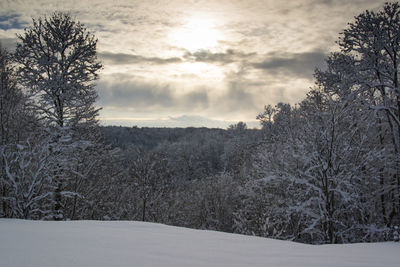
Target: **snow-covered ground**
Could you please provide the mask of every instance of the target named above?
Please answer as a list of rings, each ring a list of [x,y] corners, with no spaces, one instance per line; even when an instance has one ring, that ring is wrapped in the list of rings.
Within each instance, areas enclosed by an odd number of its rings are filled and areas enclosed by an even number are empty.
[[[74,266],[91,267],[110,267],[171,266],[175,267],[182,266],[188,267],[203,266],[284,266],[309,266],[400,266],[400,243],[389,242],[385,243],[354,244],[342,245],[308,245],[291,242],[209,231],[195,230],[149,223],[120,221],[116,222],[87,221],[53,222],[0,219],[0,267],[70,267]]]

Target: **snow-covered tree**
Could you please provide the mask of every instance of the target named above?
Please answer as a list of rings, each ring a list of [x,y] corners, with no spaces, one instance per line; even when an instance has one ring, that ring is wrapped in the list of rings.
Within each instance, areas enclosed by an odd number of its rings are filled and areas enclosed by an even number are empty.
[[[141,203],[139,204],[141,212],[140,220],[145,221],[153,211],[150,207],[158,205],[156,203],[157,203],[170,185],[171,179],[167,166],[168,162],[163,154],[152,152],[145,152],[139,150],[136,154],[136,158],[132,161],[129,173],[132,181],[131,184],[133,192],[137,194]]]
[[[370,241],[386,239],[389,227],[398,224],[400,204],[399,151],[400,129],[399,125],[400,107],[398,72],[400,32],[400,5],[387,3],[381,12],[366,11],[345,29],[339,42],[342,52],[331,54],[327,61],[328,69],[316,72],[317,88],[311,91],[297,109],[290,109],[280,103],[270,125],[274,138],[267,140],[257,159],[253,178],[245,185],[244,203],[254,203],[258,200],[268,200],[269,207],[260,206],[257,217],[262,222],[269,221],[268,228],[258,223],[246,212],[246,206],[238,214],[244,230],[268,234],[283,238],[289,237],[308,242],[335,242]],[[286,195],[278,192],[280,187],[285,188]],[[289,229],[283,226],[292,225],[298,225]],[[265,188],[260,194],[258,188]],[[283,209],[279,204],[283,201]],[[247,210],[252,210],[250,204]],[[290,236],[286,231],[292,231]],[[271,226],[275,231],[270,232]]]
[[[400,125],[400,82],[399,78],[400,46],[400,3],[386,3],[382,10],[376,12],[372,11],[366,11],[355,18],[343,32],[339,42],[340,47],[345,55],[354,56],[354,67],[352,71],[355,79],[355,87],[351,88],[367,96],[363,105],[376,111],[375,124],[379,132],[377,136],[381,147],[386,151],[387,162],[383,168],[384,176],[381,177],[381,191],[382,211],[385,223],[389,226],[393,224],[398,224],[400,220]]]
[[[10,188],[8,195],[3,198],[8,204],[12,212],[12,217],[27,219],[35,219],[44,218],[51,214],[52,192],[51,177],[51,164],[49,164],[51,155],[49,151],[47,143],[33,141],[28,139],[27,141],[21,144],[10,144],[1,147],[0,153],[4,162],[5,177],[2,177],[2,182]]]
[[[259,120],[262,127],[263,133],[264,134],[266,138],[270,138],[272,133],[273,117],[276,111],[276,109],[269,104],[270,105],[265,105],[264,110],[263,112],[259,114],[256,118]]]
[[[370,215],[371,220],[377,224],[389,226],[388,210],[392,210],[392,204],[390,200],[394,195],[389,192],[393,190],[393,168],[396,164],[393,152],[389,125],[386,120],[387,117],[372,108],[375,102],[370,91],[361,86],[359,82],[361,73],[358,70],[357,63],[353,54],[333,53],[327,60],[327,70],[323,71],[317,70],[316,75],[318,84],[323,87],[339,102],[346,108],[352,106],[351,116],[353,119],[353,124],[365,138],[368,146],[364,148],[365,161],[363,164],[363,172],[358,174],[368,183],[373,186],[369,189],[365,188],[360,190],[368,196],[369,206],[374,208],[369,210],[378,211]]]
[[[228,127],[228,131],[233,132],[237,134],[243,134],[247,128],[247,127],[246,123],[245,123],[241,121],[236,124],[232,124]]]
[[[255,161],[253,178],[245,186],[243,191],[244,207],[237,213],[238,228],[248,233],[254,232],[259,235],[298,240],[305,242],[326,243],[347,242],[359,240],[363,234],[372,235],[365,229],[368,222],[366,218],[371,214],[365,215],[370,203],[362,198],[366,188],[365,183],[371,180],[362,175],[362,169],[367,167],[368,146],[367,129],[357,123],[360,115],[356,108],[329,92],[313,89],[298,108],[290,111],[285,107],[274,123],[280,130],[272,142],[266,142]],[[293,129],[290,125],[297,125]]]
[[[15,52],[15,58],[18,65],[18,80],[31,92],[36,112],[51,138],[49,142],[49,150],[54,155],[52,160],[56,162],[57,171],[54,171],[52,180],[55,185],[55,194],[54,219],[64,219],[63,194],[71,183],[67,180],[71,177],[70,172],[75,169],[73,158],[83,148],[88,148],[93,140],[90,134],[86,133],[84,129],[91,129],[97,126],[97,117],[99,109],[94,106],[97,96],[94,86],[94,82],[98,77],[98,72],[102,67],[97,58],[96,50],[97,40],[81,23],[75,21],[67,14],[57,12],[50,16],[33,20],[33,25],[27,28],[22,35],[18,35],[19,42]]]
[[[1,147],[12,144],[16,144],[23,140],[27,137],[27,133],[33,130],[33,125],[36,120],[30,110],[27,97],[23,93],[17,82],[16,75],[12,60],[11,54],[2,48],[0,43],[0,143]],[[0,195],[1,199],[0,216],[11,216],[10,211],[4,198],[7,197],[10,189],[7,185],[0,180]],[[1,177],[5,179],[6,178],[4,159],[0,156]]]
[[[82,24],[73,20],[68,14],[55,12],[52,16],[33,20],[33,25],[27,28],[23,34],[18,36],[19,42],[16,49],[15,57],[19,65],[18,69],[20,82],[36,94],[37,107],[47,124],[60,127],[72,127],[79,123],[95,121],[98,111],[94,106],[97,96],[94,86],[94,82],[98,77],[98,72],[102,66],[98,61],[96,51],[97,40]]]
[[[18,136],[15,131],[17,113],[21,113],[21,103],[24,97],[21,91],[17,86],[17,82],[15,78],[15,73],[13,68],[11,64],[11,55],[0,45],[0,113],[0,117],[1,129],[0,133],[1,141],[1,145],[4,145],[10,142],[18,141]]]

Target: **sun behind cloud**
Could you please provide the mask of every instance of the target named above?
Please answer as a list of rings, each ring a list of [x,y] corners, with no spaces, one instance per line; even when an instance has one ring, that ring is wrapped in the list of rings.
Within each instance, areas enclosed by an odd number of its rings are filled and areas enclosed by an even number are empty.
[[[170,41],[171,45],[193,52],[200,50],[213,50],[218,48],[218,41],[222,40],[223,36],[222,32],[217,29],[215,19],[210,17],[206,15],[197,14],[186,18],[186,22],[182,26],[172,30],[169,36]]]

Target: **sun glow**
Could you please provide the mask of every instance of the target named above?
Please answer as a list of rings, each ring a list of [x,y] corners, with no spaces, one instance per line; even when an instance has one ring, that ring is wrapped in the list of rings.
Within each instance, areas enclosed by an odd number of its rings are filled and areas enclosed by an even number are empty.
[[[219,41],[222,37],[220,31],[217,30],[215,23],[213,19],[202,16],[195,16],[188,19],[188,20],[183,26],[172,31],[170,35],[170,38],[174,46],[185,49],[191,52],[199,50],[211,50],[217,46]]]

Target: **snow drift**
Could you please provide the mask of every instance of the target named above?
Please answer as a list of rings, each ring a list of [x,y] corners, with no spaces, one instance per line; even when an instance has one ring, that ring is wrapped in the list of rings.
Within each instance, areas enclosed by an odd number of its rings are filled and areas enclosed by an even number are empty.
[[[389,242],[383,243],[372,243],[337,245],[308,245],[291,242],[210,231],[195,230],[150,223],[121,221],[115,222],[93,221],[77,221],[61,222],[31,221],[7,219],[0,219],[0,267],[51,267],[56,266],[61,267],[82,266],[86,267],[135,266],[188,266],[192,267],[199,266],[301,266],[399,266],[400,243]]]

